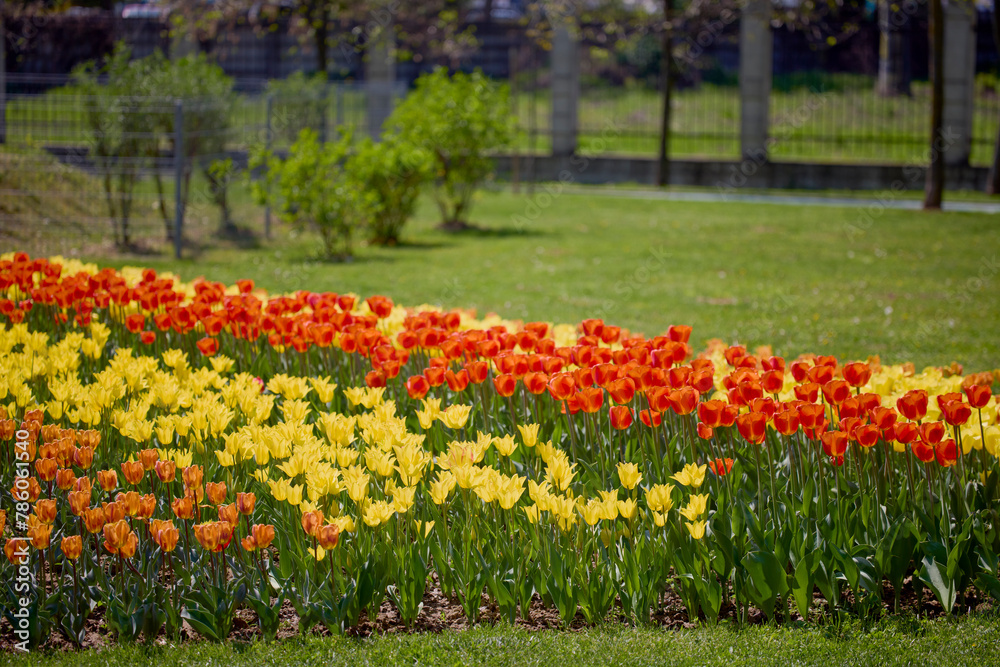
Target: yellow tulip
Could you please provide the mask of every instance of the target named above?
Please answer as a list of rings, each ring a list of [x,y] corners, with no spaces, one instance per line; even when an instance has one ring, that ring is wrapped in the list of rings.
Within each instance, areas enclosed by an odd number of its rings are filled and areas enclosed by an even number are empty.
[[[636,464],[632,463],[619,463],[617,467],[620,482],[624,488],[631,490],[635,488],[641,481],[643,477]]]
[[[681,472],[675,474],[671,477],[683,485],[695,489],[701,486],[704,481],[707,469],[707,465],[698,466],[694,464],[686,464]]]

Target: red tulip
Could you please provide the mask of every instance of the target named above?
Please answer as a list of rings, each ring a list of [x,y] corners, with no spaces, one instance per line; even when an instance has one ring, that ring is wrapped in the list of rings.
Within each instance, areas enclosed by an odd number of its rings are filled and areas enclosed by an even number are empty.
[[[752,412],[738,416],[736,422],[739,433],[751,444],[761,444],[765,440],[767,419],[765,413],[756,412]]]
[[[912,421],[917,421],[922,419],[926,416],[928,400],[927,392],[923,390],[912,390],[908,392],[897,401],[897,408],[904,417]]]
[[[992,395],[990,385],[972,385],[964,388],[969,404],[974,408],[981,409],[988,404]]]
[[[841,431],[829,431],[821,435],[822,444],[824,452],[829,456],[834,457],[838,457],[843,456],[846,451],[849,441],[847,434]]]
[[[610,408],[610,419],[612,427],[618,430],[624,430],[633,424],[633,416],[632,411],[628,406],[620,405],[615,405]]]

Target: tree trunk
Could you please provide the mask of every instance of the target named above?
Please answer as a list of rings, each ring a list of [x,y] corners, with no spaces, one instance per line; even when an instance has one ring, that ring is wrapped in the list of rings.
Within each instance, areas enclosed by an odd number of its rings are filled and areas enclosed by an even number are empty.
[[[314,45],[316,49],[317,67],[317,71],[325,75],[328,73],[328,34],[329,30],[328,21],[328,5],[326,0],[318,0],[314,6],[309,18],[313,29]]]
[[[657,185],[662,187],[670,183],[670,167],[669,148],[673,78],[672,65],[672,42],[673,30],[672,21],[673,17],[672,4],[673,0],[663,0],[664,24],[661,45],[661,63],[662,101],[661,124],[658,142],[658,154]]]
[[[930,58],[930,76],[932,88],[931,139],[930,164],[928,165],[923,208],[927,210],[937,210],[941,208],[945,175],[942,132],[943,126],[944,80],[943,69],[944,47],[944,33],[942,0],[931,0],[929,34]]]
[[[894,0],[882,0],[879,5],[880,46],[877,93],[884,97],[901,96],[911,96],[910,37],[910,26],[908,14],[897,6]]]
[[[6,43],[7,45],[4,18],[5,4],[4,0],[0,0],[0,145],[6,143]]]
[[[998,128],[998,134],[995,143],[994,153],[987,180],[986,190],[987,194],[995,195],[1000,194],[1000,128]],[[994,0],[993,5],[993,11],[992,24],[993,36],[996,48],[1000,51],[1000,1]]]

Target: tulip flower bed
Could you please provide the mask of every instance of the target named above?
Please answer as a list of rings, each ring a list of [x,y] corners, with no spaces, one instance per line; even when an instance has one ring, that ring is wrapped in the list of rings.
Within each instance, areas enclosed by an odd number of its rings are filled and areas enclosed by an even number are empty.
[[[0,383],[3,508],[3,611],[19,647],[38,647],[56,631],[79,645],[95,613],[118,641],[179,636],[183,627],[213,641],[228,638],[239,610],[249,610],[263,638],[274,638],[290,605],[299,631],[349,632],[389,603],[407,629],[416,623],[430,592],[459,606],[470,624],[480,620],[485,595],[491,618],[513,623],[543,612],[568,623],[597,623],[611,614],[643,624],[656,617],[668,593],[682,602],[689,620],[714,624],[722,613],[744,624],[756,613],[775,620],[851,615],[869,619],[899,608],[904,585],[920,606],[934,600],[948,613],[1000,598],[997,510],[1000,439],[992,375],[854,362],[816,355],[790,360],[717,342],[695,351],[689,326],[673,326],[662,336],[643,338],[596,319],[571,326],[475,319],[469,312],[399,307],[387,298],[303,292],[270,298],[247,280],[230,287],[205,281],[187,285],[152,271],[114,270],[17,254],[0,257]]]

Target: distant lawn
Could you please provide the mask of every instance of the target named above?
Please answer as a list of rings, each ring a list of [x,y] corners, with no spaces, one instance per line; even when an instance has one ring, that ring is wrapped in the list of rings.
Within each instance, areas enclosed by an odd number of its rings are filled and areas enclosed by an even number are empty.
[[[540,186],[532,199],[507,192],[483,194],[471,215],[481,230],[455,234],[436,231],[436,209],[426,200],[400,248],[359,248],[355,262],[335,265],[316,260],[318,238],[275,225],[275,240],[245,251],[211,238],[206,231],[217,213],[200,207],[190,226],[205,247],[194,258],[175,262],[164,247],[161,254],[124,257],[110,252],[101,237],[106,225],[88,227],[89,234],[56,225],[0,238],[0,248],[24,247],[17,238],[35,233],[28,247],[51,254],[82,247],[85,258],[114,265],[145,265],[176,272],[186,279],[202,275],[228,283],[247,276],[271,291],[309,290],[386,294],[406,306],[427,303],[497,312],[508,317],[573,323],[594,316],[653,336],[674,322],[694,325],[697,344],[713,336],[753,345],[772,344],[776,353],[793,356],[807,351],[857,359],[879,354],[885,362],[913,361],[919,367],[962,362],[968,372],[1000,368],[1000,297],[997,290],[999,280],[1000,218],[983,214],[885,211],[868,223],[860,209],[712,203],[681,203],[566,194],[551,196]],[[241,222],[259,231],[262,227],[259,209],[244,203],[236,208]],[[151,226],[144,238],[161,243],[162,230]]]
[[[953,620],[921,621],[900,618],[884,621],[865,631],[854,622],[841,629],[833,626],[786,627],[760,626],[736,630],[725,627],[692,629],[679,631],[611,625],[575,632],[550,631],[532,632],[500,626],[432,634],[375,636],[367,639],[318,638],[290,639],[268,644],[190,642],[177,647],[124,646],[106,650],[42,654],[18,658],[15,664],[118,667],[133,667],[140,664],[173,665],[427,665],[551,665],[555,666],[670,665],[850,665],[887,667],[932,664],[938,667],[997,664],[1000,641],[1000,624],[994,615]]]

